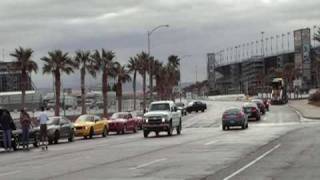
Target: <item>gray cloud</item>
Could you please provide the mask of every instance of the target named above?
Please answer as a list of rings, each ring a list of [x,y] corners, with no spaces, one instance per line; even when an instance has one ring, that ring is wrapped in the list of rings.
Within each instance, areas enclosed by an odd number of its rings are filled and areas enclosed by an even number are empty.
[[[251,41],[260,37],[260,31],[265,31],[267,36],[288,32],[297,28],[310,27],[319,23],[320,15],[318,9],[320,2],[312,0],[200,0],[123,0],[119,1],[83,0],[27,0],[1,0],[0,5],[0,43],[0,48],[4,48],[7,53],[19,46],[30,47],[35,50],[34,59],[38,60],[49,51],[55,49],[61,49],[72,52],[78,49],[98,49],[103,48],[113,50],[117,53],[117,60],[126,63],[129,57],[146,49],[146,32],[156,26],[162,24],[170,24],[170,28],[162,29],[152,34],[152,54],[161,61],[165,61],[170,54],[177,54],[181,56],[188,54],[193,55],[182,61],[182,81],[195,81],[195,64],[197,64],[198,76],[199,81],[206,78],[206,52],[213,52],[245,42]],[[43,80],[42,74],[32,76],[37,86],[52,86],[49,80]],[[76,74],[65,78],[64,83],[76,82],[80,77]]]

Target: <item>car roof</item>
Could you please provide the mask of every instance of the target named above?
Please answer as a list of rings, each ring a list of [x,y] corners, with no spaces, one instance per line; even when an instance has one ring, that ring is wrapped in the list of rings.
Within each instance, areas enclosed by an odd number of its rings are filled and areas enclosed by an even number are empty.
[[[227,112],[237,110],[241,111],[241,108],[237,107],[233,107],[229,108],[223,112]]]

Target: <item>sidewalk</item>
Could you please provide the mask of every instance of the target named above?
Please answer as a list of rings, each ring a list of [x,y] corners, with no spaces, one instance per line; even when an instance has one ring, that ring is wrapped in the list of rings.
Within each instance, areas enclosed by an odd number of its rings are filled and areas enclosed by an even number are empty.
[[[309,119],[315,119],[320,120],[320,107],[319,107],[312,105],[308,104],[308,100],[296,100],[292,101],[289,101],[288,105],[293,108],[300,112],[303,117]]]

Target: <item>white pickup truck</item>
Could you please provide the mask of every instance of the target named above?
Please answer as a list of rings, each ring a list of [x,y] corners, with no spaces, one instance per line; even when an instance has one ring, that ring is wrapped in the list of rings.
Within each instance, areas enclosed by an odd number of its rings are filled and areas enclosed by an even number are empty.
[[[158,136],[160,132],[164,131],[168,133],[168,137],[172,135],[174,129],[176,129],[177,133],[177,134],[181,134],[182,124],[181,114],[177,109],[174,102],[172,101],[156,101],[158,102],[153,102],[150,104],[148,112],[144,114],[143,129],[143,133],[145,138],[147,138],[150,132],[155,132],[157,137]]]

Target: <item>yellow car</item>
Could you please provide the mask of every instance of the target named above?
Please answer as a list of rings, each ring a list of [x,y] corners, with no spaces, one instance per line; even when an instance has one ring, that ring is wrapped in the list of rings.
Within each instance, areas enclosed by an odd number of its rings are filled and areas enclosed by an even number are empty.
[[[90,139],[95,135],[102,135],[102,137],[106,137],[108,133],[108,123],[107,119],[103,118],[100,117],[95,115],[90,115],[86,114],[78,117],[74,124],[75,130],[75,136],[84,136],[82,137],[87,138],[89,137]]]

